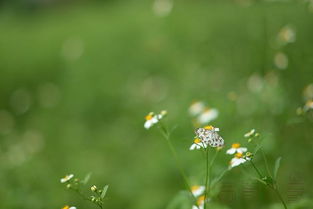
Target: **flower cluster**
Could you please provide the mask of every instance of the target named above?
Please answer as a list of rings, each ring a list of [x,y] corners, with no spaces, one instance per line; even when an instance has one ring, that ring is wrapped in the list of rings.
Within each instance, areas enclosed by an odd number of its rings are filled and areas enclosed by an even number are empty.
[[[195,197],[197,201],[196,202],[197,205],[193,205],[192,208],[193,209],[203,209],[204,207],[205,194],[204,196],[205,188],[205,186],[204,186],[195,185],[191,187],[191,191],[194,196]]]
[[[148,129],[152,127],[154,125],[158,123],[167,113],[168,112],[164,110],[159,113],[160,114],[155,114],[154,112],[150,112],[149,114],[145,116],[145,119],[144,128]]]
[[[281,50],[277,52],[274,57],[274,63],[277,68],[281,70],[283,70],[287,68],[288,66],[288,57],[283,51],[283,47],[288,44],[292,43],[296,41],[296,33],[294,29],[291,26],[287,25],[283,27],[282,27],[278,33],[277,36],[277,42],[278,46],[280,49]]]
[[[255,129],[251,129],[250,131],[244,134],[244,137],[248,139],[248,142],[250,142],[255,138],[260,136],[260,134],[256,132],[256,130]]]
[[[59,180],[62,184],[66,184],[66,188],[74,191],[84,198],[85,199],[90,201],[96,205],[101,208],[103,208],[103,201],[106,195],[108,189],[108,185],[105,185],[103,189],[98,189],[97,186],[94,185],[90,187],[90,189],[93,194],[91,196],[83,194],[83,192],[81,190],[82,187],[87,184],[90,178],[90,174],[89,174],[82,180],[76,178],[75,179],[73,174],[69,174]],[[76,209],[76,207],[70,207],[66,205],[61,209]]]
[[[214,120],[217,118],[219,113],[217,109],[213,108],[208,108],[203,102],[199,101],[192,103],[190,107],[189,108],[189,112],[192,117],[195,117],[195,125],[198,126],[205,125]]]

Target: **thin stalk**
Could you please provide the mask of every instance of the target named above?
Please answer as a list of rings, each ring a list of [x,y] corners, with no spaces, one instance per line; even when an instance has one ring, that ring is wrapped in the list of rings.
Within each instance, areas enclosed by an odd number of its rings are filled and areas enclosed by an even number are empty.
[[[211,184],[212,180],[211,182],[212,169],[213,165],[218,153],[218,151],[217,149],[213,157],[210,162],[210,165],[209,163],[209,159],[208,150],[207,148],[206,165],[207,172],[206,175],[206,179],[205,192],[205,196],[204,201],[205,199],[204,205],[204,209],[206,209],[207,201],[206,201],[208,196],[210,196],[211,188]]]
[[[253,167],[256,171],[261,179],[263,178],[263,176],[255,165],[252,160],[249,160],[249,161],[252,165]]]
[[[160,123],[161,125],[159,126],[161,130],[161,132],[163,136],[167,142],[168,145],[173,156],[179,171],[184,181],[185,185],[193,198],[195,202],[197,201],[195,197],[192,192],[191,187],[191,186],[187,177],[187,176],[184,171],[182,167],[175,149],[172,143],[171,142],[170,138],[170,134],[165,126],[161,123]],[[200,208],[197,206],[196,204],[197,208]]]
[[[274,187],[272,188],[275,192],[280,200],[285,209],[288,209],[286,204],[278,189],[276,185],[275,189]]]
[[[217,148],[216,150],[210,164],[209,171],[209,189],[210,189],[208,194],[210,194],[212,181],[211,178],[212,180],[212,171],[213,165],[217,156],[218,152]]]
[[[204,209],[206,209],[206,200],[208,192],[208,188],[209,182],[208,184],[209,180],[208,181],[209,177],[209,158],[208,160],[209,156],[209,150],[207,147],[206,152],[206,162],[205,160],[206,164],[205,162],[206,170],[205,185],[204,203]]]

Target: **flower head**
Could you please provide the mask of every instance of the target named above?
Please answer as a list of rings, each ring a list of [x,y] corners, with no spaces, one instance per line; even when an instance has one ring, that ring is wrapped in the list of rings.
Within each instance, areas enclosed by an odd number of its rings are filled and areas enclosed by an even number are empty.
[[[202,142],[202,140],[198,138],[195,138],[193,143],[190,147],[189,149],[192,150],[196,149],[205,148],[207,147],[207,144]]]
[[[288,26],[284,26],[280,31],[278,35],[278,37],[279,41],[283,43],[284,44],[295,42],[296,38],[296,32],[291,27],[287,25]]]
[[[217,109],[213,108],[209,109],[210,108],[206,108],[198,117],[197,120],[199,123],[200,124],[206,124],[216,119],[217,118],[219,113]]]
[[[251,130],[244,135],[245,138],[249,138],[254,135],[256,131],[254,130],[256,129],[253,129]]]
[[[192,194],[196,197],[197,197],[203,194],[205,190],[205,186],[203,186],[195,185],[191,187]]]
[[[195,205],[192,206],[192,209],[203,209],[204,208],[205,196],[206,195],[200,195],[202,196],[198,197],[197,202],[197,206]]]
[[[67,175],[59,180],[61,181],[59,182],[64,183],[69,181],[75,176],[72,174],[68,174],[70,175]]]
[[[71,207],[67,205],[66,205],[61,209],[76,209],[76,207],[72,206]]]
[[[164,110],[159,113],[161,114],[156,114],[152,112],[151,112],[147,115],[145,116],[145,120],[146,120],[144,124],[144,126],[147,130],[148,129],[153,126],[153,125],[158,123],[167,113],[168,112]]]
[[[92,188],[90,188],[92,192],[93,192],[97,191],[97,187],[94,185],[92,186],[90,187]]]
[[[247,148],[245,147],[240,147],[242,146],[238,143],[234,143],[233,145],[232,143],[232,147],[226,151],[226,153],[231,155],[237,153],[241,153],[241,154],[247,151]]]
[[[245,163],[247,161],[244,157],[243,153],[236,153],[234,157],[234,158],[231,159],[230,164],[230,168],[232,168],[240,165],[241,164]]]
[[[205,106],[203,102],[199,101],[192,103],[190,107],[189,106],[189,111],[190,115],[195,116],[199,115],[205,108]]]

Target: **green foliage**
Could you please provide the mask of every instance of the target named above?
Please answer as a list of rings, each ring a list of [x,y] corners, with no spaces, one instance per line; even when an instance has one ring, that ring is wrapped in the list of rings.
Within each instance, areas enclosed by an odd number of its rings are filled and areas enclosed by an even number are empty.
[[[27,13],[7,7],[2,7],[0,13],[0,178],[0,208],[11,209],[22,209],[61,208],[64,204],[75,205],[78,209],[91,207],[90,203],[65,190],[57,181],[66,173],[74,173],[80,176],[93,171],[93,181],[100,185],[110,184],[110,191],[106,194],[105,208],[150,209],[164,208],[176,193],[184,188],[168,149],[157,132],[152,130],[148,137],[143,127],[144,117],[149,111],[166,109],[173,115],[167,119],[178,126],[170,136],[186,171],[194,184],[203,184],[204,169],[197,153],[191,153],[188,149],[193,139],[193,128],[187,110],[193,100],[203,100],[211,107],[217,108],[221,114],[213,124],[220,128],[227,147],[234,142],[245,143],[242,133],[254,127],[267,137],[262,145],[268,156],[269,165],[274,165],[277,156],[284,156],[284,165],[279,169],[282,194],[286,194],[298,184],[295,200],[313,196],[312,161],[312,122],[309,118],[296,115],[296,109],[304,105],[303,90],[312,80],[312,57],[313,17],[306,3],[291,1],[278,2],[268,1],[264,2],[236,1],[219,1],[175,1],[172,13],[165,17],[157,17],[152,10],[152,2],[132,1],[121,3],[78,4],[74,6],[47,8]],[[278,200],[258,184],[247,187],[247,182],[251,182],[238,168],[224,176],[225,180],[220,186],[219,202],[229,208],[267,208]],[[293,26],[297,34],[296,41],[282,47],[276,45],[277,32],[287,24]],[[276,67],[273,61],[276,51],[284,51],[289,61],[287,69],[281,70]],[[220,170],[227,166],[228,157],[222,155],[218,163]],[[256,165],[261,157],[256,157]],[[307,199],[308,208],[312,207]]]

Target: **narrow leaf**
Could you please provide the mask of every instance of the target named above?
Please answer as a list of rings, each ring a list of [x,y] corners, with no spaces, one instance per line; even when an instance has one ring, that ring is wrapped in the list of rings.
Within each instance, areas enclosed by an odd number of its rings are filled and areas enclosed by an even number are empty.
[[[87,184],[91,176],[91,173],[88,173],[85,177],[83,181],[82,182],[83,184]]]
[[[278,171],[280,166],[281,160],[283,158],[279,157],[276,159],[276,160],[273,173],[274,178],[276,181]]]
[[[105,196],[109,187],[109,185],[105,185],[101,194],[101,198],[102,200]]]

